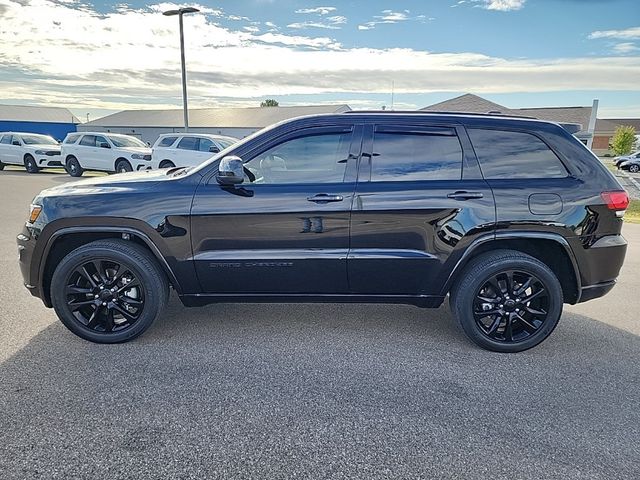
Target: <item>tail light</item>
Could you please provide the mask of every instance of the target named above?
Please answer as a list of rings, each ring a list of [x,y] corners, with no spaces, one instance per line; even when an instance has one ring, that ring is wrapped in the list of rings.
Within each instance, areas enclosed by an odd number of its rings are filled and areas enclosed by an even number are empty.
[[[613,191],[609,192],[602,192],[601,196],[608,208],[616,211],[616,216],[621,217],[623,216],[625,211],[629,205],[629,197],[626,191]]]

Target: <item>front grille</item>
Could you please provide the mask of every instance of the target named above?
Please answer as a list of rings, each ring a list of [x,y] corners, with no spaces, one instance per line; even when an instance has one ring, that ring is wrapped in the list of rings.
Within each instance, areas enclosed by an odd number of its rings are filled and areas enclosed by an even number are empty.
[[[47,151],[46,154],[48,156],[57,156],[61,154],[61,152],[59,151]]]

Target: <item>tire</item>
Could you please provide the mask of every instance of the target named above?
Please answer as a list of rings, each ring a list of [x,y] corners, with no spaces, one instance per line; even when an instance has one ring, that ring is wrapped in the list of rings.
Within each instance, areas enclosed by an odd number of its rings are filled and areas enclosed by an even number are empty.
[[[117,161],[116,160],[115,168],[115,172],[118,173],[124,173],[133,171],[133,169],[131,165],[127,160],[121,159]]]
[[[168,160],[164,160],[160,162],[159,167],[160,169],[169,168],[174,168],[175,166],[175,165],[172,161]]]
[[[553,272],[547,265],[535,258],[521,252],[509,250],[498,250],[485,253],[472,260],[463,270],[451,291],[450,300],[451,309],[460,326],[470,340],[485,349],[498,352],[520,352],[538,345],[550,335],[557,325],[562,312],[563,302],[563,292],[559,281]],[[530,287],[523,291],[518,291],[527,284],[526,278],[531,278]],[[512,275],[509,282],[508,271]]]
[[[34,158],[30,155],[26,155],[24,159],[24,163],[26,171],[31,174],[34,174],[39,172],[40,170]]]
[[[66,162],[65,169],[70,176],[75,177],[80,177],[83,175],[84,171],[77,159],[74,157],[69,157]]]
[[[640,165],[634,164],[633,164],[629,166],[629,171],[632,173],[638,173],[640,170]]]
[[[0,161],[0,171],[4,170],[5,165],[4,163]]]
[[[145,332],[161,314],[168,303],[168,280],[156,259],[150,252],[133,242],[113,239],[95,241],[73,250],[59,263],[52,277],[50,293],[54,309],[61,322],[74,334],[91,342],[109,344],[130,341]]]

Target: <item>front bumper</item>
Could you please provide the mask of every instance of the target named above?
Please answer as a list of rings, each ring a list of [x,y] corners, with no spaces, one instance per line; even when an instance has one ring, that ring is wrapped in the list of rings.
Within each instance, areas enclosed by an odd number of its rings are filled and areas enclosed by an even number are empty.
[[[36,244],[36,239],[33,231],[26,224],[21,232],[16,239],[18,247],[18,261],[24,284],[31,294],[39,298],[43,298],[41,294],[36,275],[33,274],[34,269],[32,267],[33,256]]]

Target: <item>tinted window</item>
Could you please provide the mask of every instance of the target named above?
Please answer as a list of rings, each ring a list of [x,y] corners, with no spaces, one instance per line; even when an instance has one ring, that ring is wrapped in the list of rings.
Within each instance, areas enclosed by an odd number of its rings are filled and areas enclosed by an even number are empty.
[[[534,135],[520,132],[477,129],[469,129],[468,131],[485,179],[539,178],[561,178],[567,176],[567,171],[557,156],[544,142]]]
[[[198,148],[198,138],[194,137],[185,137],[180,140],[180,141],[177,146],[178,149],[193,150],[197,150]]]
[[[249,161],[245,165],[256,177],[254,183],[267,184],[338,183],[343,181],[351,140],[351,132],[345,133],[314,135],[297,138],[282,143],[270,149]]]
[[[87,146],[94,146],[96,145],[95,140],[95,136],[91,135],[86,135],[80,140],[80,145]]]
[[[456,135],[442,135],[402,132],[375,132],[371,177],[371,181],[409,181],[432,180],[457,180],[461,179],[462,155],[462,148]]]
[[[105,144],[109,145],[105,137],[100,136],[96,136],[95,139],[95,145],[97,146],[101,146],[101,144]],[[106,148],[108,147],[103,147]]]
[[[172,136],[174,137],[165,137],[162,139],[158,145],[160,147],[170,147],[176,141],[178,137],[176,136]]]
[[[33,134],[31,135],[22,135],[22,142],[27,145],[51,145],[57,143],[51,136],[45,135],[41,135]]]
[[[81,135],[68,135],[65,139],[63,143],[68,144],[70,144],[75,143],[80,136]]]
[[[199,151],[204,152],[218,153],[219,149],[215,143],[208,139],[203,138],[199,138]],[[211,152],[211,147],[215,147],[216,151],[215,152]]]
[[[4,135],[1,140],[0,143],[3,144],[11,144],[11,141],[12,135]]]

